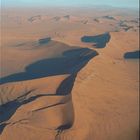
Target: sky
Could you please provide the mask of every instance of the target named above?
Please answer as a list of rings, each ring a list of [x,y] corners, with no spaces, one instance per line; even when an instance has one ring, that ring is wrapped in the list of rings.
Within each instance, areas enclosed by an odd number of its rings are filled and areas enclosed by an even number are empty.
[[[103,5],[115,7],[123,7],[138,8],[139,2],[139,0],[0,0],[3,7],[3,5],[4,5],[8,7],[17,7],[24,6],[28,7],[31,6],[29,7],[36,6],[90,6],[95,5],[96,7],[96,5],[100,6],[100,5],[102,6]]]

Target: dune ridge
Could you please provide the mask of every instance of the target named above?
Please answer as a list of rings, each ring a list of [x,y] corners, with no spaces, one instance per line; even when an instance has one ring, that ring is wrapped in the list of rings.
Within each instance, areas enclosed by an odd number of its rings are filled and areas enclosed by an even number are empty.
[[[3,140],[3,135],[6,130],[9,126],[19,124],[25,121],[29,125],[36,127],[41,127],[45,129],[54,131],[56,133],[56,140],[62,131],[71,127],[72,127],[74,120],[74,113],[72,101],[71,93],[77,73],[87,64],[89,60],[99,54],[95,51],[87,48],[79,48],[77,47],[69,49],[69,47],[65,47],[70,50],[65,51],[64,47],[59,51],[63,54],[58,57],[59,52],[55,53],[56,58],[48,59],[41,60],[30,65],[25,68],[26,71],[1,78],[0,93],[0,106],[1,104],[0,110],[1,114],[0,123],[0,128]],[[47,49],[46,45],[49,45],[50,37],[46,39],[39,39],[39,45],[44,45],[45,49]],[[18,118],[18,112],[21,107],[20,117]],[[42,121],[39,122],[35,119],[42,118]],[[57,42],[57,44],[64,46],[66,44],[62,44]],[[27,106],[24,112],[24,106]],[[19,119],[22,121],[17,121],[17,118]],[[51,118],[56,115],[56,118]],[[47,125],[44,125],[44,120]],[[55,50],[53,47],[50,49]],[[42,47],[38,48],[42,50]],[[30,115],[28,114],[32,114],[32,118]]]
[[[0,47],[2,54],[0,74],[0,139],[5,140],[82,140],[138,140],[138,136],[139,128],[138,124],[139,120],[138,116],[139,80],[138,76],[139,66],[139,41],[138,34],[139,24],[136,12],[122,10],[122,9],[90,9],[85,8],[63,9],[54,9],[25,9],[14,9],[5,11],[2,22],[2,36],[0,39],[2,43]]]

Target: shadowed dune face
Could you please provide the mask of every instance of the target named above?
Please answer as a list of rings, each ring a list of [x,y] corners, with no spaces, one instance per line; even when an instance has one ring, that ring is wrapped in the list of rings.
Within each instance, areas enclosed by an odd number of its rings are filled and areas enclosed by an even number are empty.
[[[70,19],[70,15],[65,15],[67,16],[63,16],[65,17],[63,18]]]
[[[121,21],[119,25],[120,25],[120,27],[124,29],[126,31],[130,30],[128,29],[133,29],[133,26],[127,25],[127,21],[126,23],[122,21]]]
[[[3,84],[9,82],[23,81],[26,80],[35,79],[49,76],[67,74],[75,74],[83,67],[87,64],[87,62],[98,54],[96,51],[91,50],[87,48],[84,48],[80,49],[75,49],[67,51],[64,51],[61,57],[52,58],[46,59],[41,60],[29,65],[25,68],[25,72],[17,73],[10,75],[0,79],[0,83]]]
[[[81,38],[81,41],[87,43],[95,43],[95,45],[96,43],[95,48],[102,48],[106,47],[106,44],[110,41],[111,37],[109,33],[104,33],[106,34],[103,34],[95,36],[85,36]]]
[[[102,17],[108,19],[112,20],[116,20],[115,17],[107,15],[108,16],[104,16]]]
[[[73,121],[73,115],[74,117],[72,103],[71,99],[71,95],[67,95],[63,96],[63,95],[58,93],[60,93],[66,91],[69,84],[72,85],[71,83],[75,77],[74,78],[72,74],[70,77],[62,75],[58,75],[58,76],[51,77],[23,82],[5,84],[4,86],[1,86],[1,90],[0,95],[5,94],[6,98],[2,96],[0,96],[0,115],[1,113],[0,120],[0,134],[2,133],[5,127],[12,123],[6,121],[10,120],[10,118],[14,116],[17,109],[25,105],[26,107],[26,105],[31,107],[30,111],[34,112],[34,114],[39,114],[37,113],[41,111],[49,108],[54,108],[58,106],[58,110],[60,109],[60,116],[56,116],[56,118],[59,118],[57,123],[51,123],[44,125],[48,128],[55,129],[67,129],[60,126],[71,126]],[[39,89],[37,89],[41,84],[41,88],[46,88],[46,92],[39,91]],[[56,93],[51,93],[54,92],[49,89],[52,83],[54,90],[57,89]],[[70,110],[65,110],[64,113],[61,111],[61,106],[64,106],[62,110],[67,108]],[[48,114],[48,121],[51,114],[52,113]],[[44,102],[43,106],[39,106]],[[63,116],[64,116],[64,120],[63,118],[60,117]],[[29,89],[26,88],[29,86]],[[71,89],[69,88],[68,88],[69,91]],[[33,107],[36,106],[36,109]],[[66,114],[65,112],[69,111]],[[58,79],[61,78],[63,79]],[[14,94],[13,96],[11,95]],[[59,107],[60,104],[60,108]],[[46,111],[47,114],[47,110]]]
[[[99,54],[95,51],[87,48],[74,48],[76,49],[72,49],[65,51],[63,51],[61,56],[52,58],[44,59],[36,62],[29,65],[25,68],[25,72],[17,73],[10,75],[0,79],[1,84],[3,84],[3,89],[2,93],[5,93],[4,89],[5,91],[4,83],[10,82],[14,82],[28,80],[36,79],[51,76],[57,76],[61,75],[68,74],[70,75],[61,82],[56,90],[55,96],[66,96],[70,94],[73,87],[74,82],[78,72],[87,64],[89,60]],[[40,94],[31,96],[31,97],[24,100],[19,101],[19,100],[22,96],[14,98],[13,100],[6,103],[0,106],[0,113],[2,113],[0,120],[0,133],[2,133],[4,129],[4,128],[9,124],[4,122],[8,120],[13,116],[17,109],[23,105],[27,104],[46,96],[50,96],[48,93],[46,94]],[[60,104],[67,106],[63,108],[70,108],[69,113],[62,113],[63,116],[65,116],[64,122],[56,128],[56,130],[61,130],[70,128],[72,125],[74,113],[73,115],[72,103],[70,99],[70,102],[66,103],[61,102],[57,104],[57,103],[53,105],[46,107],[47,108],[59,105]],[[23,97],[25,97],[34,93],[34,89],[30,89],[32,90],[27,91]],[[43,109],[38,109],[38,111],[42,110]],[[65,114],[69,114],[69,118],[67,115]],[[45,84],[45,88],[46,86],[48,84]],[[52,127],[50,123],[50,128]],[[45,42],[46,44],[46,40],[45,38]],[[68,119],[68,121],[65,122]],[[44,44],[44,39],[43,42]],[[61,116],[60,119],[61,121]]]
[[[50,42],[51,40],[51,38],[49,37],[47,38],[38,39],[40,40],[38,41],[40,45],[46,44]]]
[[[139,51],[129,52],[125,53],[124,56],[125,59],[139,59],[140,57],[140,51],[138,50]]]
[[[137,39],[139,26],[137,17],[128,10],[125,16],[124,10],[118,9],[101,9],[97,7],[97,10],[93,8],[79,9],[55,8],[51,8],[39,9],[35,12],[32,8],[26,13],[28,9],[21,9],[21,13],[14,9],[8,11],[3,15],[2,26],[3,32],[2,43],[3,53],[2,64],[0,78],[0,140],[87,140],[138,140],[138,111],[138,86],[139,79],[137,78],[138,74],[137,60],[124,61],[123,56],[126,52],[133,53],[130,51],[138,50],[138,43]],[[98,49],[100,56],[94,57],[99,54],[92,49]]]
[[[45,96],[49,96],[47,95],[38,95],[34,96],[29,98],[30,99],[24,100],[21,102],[18,101],[18,98],[12,101],[0,106],[0,111],[1,115],[0,119],[0,123],[3,123],[1,124],[0,125],[0,135],[6,125],[8,124],[2,122],[4,122],[5,121],[9,119],[10,119],[10,118],[15,112],[19,107],[23,105],[31,102],[37,100],[35,99]],[[26,94],[26,95],[31,93],[31,91],[27,93]]]
[[[41,15],[38,15],[31,17],[27,20],[32,23],[33,22],[37,20],[41,20]]]

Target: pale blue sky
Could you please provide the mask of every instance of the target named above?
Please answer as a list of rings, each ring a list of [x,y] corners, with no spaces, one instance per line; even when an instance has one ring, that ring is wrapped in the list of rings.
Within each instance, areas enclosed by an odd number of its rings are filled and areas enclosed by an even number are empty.
[[[3,5],[15,7],[16,6],[84,6],[101,5],[106,5],[116,7],[137,7],[138,9],[138,4],[139,0],[1,0],[2,4]]]

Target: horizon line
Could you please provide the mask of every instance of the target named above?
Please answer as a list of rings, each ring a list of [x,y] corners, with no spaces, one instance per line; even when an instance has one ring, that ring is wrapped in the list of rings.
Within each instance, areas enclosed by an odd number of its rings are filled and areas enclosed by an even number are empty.
[[[48,7],[53,8],[53,7],[58,8],[94,8],[98,7],[111,8],[117,8],[124,9],[122,8],[129,9],[139,10],[139,6],[119,6],[105,5],[95,4],[97,5],[39,5],[41,6],[33,5],[35,6],[31,5],[33,6],[27,5],[29,6],[21,5],[23,6],[19,5],[18,6],[10,5],[12,6],[7,5],[9,6],[2,5],[0,6],[1,10],[3,8],[47,8],[45,7],[50,8]]]

